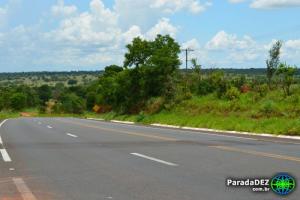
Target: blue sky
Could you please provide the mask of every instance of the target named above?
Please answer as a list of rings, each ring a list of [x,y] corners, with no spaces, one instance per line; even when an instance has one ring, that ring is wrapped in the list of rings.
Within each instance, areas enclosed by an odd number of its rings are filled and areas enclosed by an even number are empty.
[[[156,34],[170,34],[185,48],[189,47],[196,50],[189,56],[197,59],[206,68],[214,67],[231,68],[265,67],[268,50],[274,41],[279,39],[284,41],[282,52],[282,60],[294,65],[300,66],[300,0],[149,0],[45,0],[41,1],[35,0],[0,0],[0,72],[35,71],[100,70],[111,64],[122,64],[125,45],[135,37],[139,36],[150,40],[154,38]]]

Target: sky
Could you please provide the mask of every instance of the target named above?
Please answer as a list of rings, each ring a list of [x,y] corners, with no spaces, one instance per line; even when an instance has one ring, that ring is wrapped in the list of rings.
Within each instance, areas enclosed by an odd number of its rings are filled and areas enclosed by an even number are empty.
[[[126,50],[125,46],[135,37],[140,37],[149,40],[153,40],[157,34],[168,34],[175,38],[182,48],[190,48],[195,50],[189,54],[189,58],[196,58],[204,68],[260,68],[265,67],[265,61],[268,55],[268,51],[276,40],[284,41],[281,57],[282,61],[292,65],[300,66],[300,0],[42,0],[0,0],[0,72],[47,71],[96,70],[102,70],[105,66],[113,64],[122,65]],[[184,63],[184,53],[179,56]]]

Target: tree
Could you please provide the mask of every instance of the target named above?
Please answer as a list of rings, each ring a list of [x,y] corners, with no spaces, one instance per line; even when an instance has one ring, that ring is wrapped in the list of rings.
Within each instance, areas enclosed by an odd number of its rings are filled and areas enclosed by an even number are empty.
[[[267,77],[269,89],[271,89],[272,79],[276,72],[279,64],[280,62],[280,50],[282,46],[282,41],[277,41],[272,47],[269,51],[269,58],[266,62],[267,68]]]
[[[38,95],[41,101],[41,104],[44,105],[45,103],[45,102],[49,101],[50,97],[51,99],[52,93],[51,88],[47,85],[42,85],[42,86],[38,88]]]
[[[144,74],[145,76],[144,83],[147,87],[145,93],[148,97],[155,96],[165,96],[165,94],[170,94],[176,92],[169,90],[175,87],[171,87],[174,78],[178,70],[181,63],[179,57],[180,50],[180,46],[173,38],[168,35],[163,36],[158,34],[153,42],[150,42],[151,50],[151,55],[145,64]]]
[[[68,79],[68,85],[76,85],[78,81],[74,79],[70,79],[69,81]]]
[[[26,96],[22,93],[17,93],[13,94],[10,98],[10,106],[13,110],[18,111],[19,111],[25,108],[26,106]]]
[[[117,74],[122,71],[123,71],[123,68],[119,66],[115,65],[109,65],[111,66],[107,66],[105,69],[104,76],[113,76]]]
[[[201,65],[197,63],[197,59],[192,59],[191,61],[193,68],[193,72],[197,77],[197,78],[200,82],[201,78],[201,68],[202,66]]]
[[[62,97],[61,102],[60,100],[61,105],[60,109],[65,113],[83,114],[82,113],[84,112],[85,108],[85,101],[84,103],[83,99],[72,93],[71,94],[67,94]]]
[[[279,74],[281,81],[283,90],[285,95],[288,96],[291,94],[290,89],[290,88],[294,81],[294,76],[296,73],[297,72],[297,68],[292,66],[290,66],[285,63],[281,63],[278,68],[277,73],[278,76]]]
[[[127,68],[133,66],[138,67],[146,63],[146,62],[149,58],[151,54],[151,51],[150,44],[148,41],[144,40],[139,37],[133,39],[132,44],[128,44],[126,47],[128,51],[125,55],[124,67]]]

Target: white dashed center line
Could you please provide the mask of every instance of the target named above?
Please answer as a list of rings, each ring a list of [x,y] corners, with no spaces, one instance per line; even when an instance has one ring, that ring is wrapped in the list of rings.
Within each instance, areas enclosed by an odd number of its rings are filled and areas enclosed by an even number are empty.
[[[7,162],[11,162],[12,161],[9,155],[6,150],[7,149],[0,149],[1,154],[4,161]]]
[[[67,133],[67,135],[74,138],[78,138],[78,136],[70,133]]]
[[[144,158],[150,160],[161,163],[166,165],[173,166],[177,166],[179,165],[169,162],[165,161],[155,158],[147,156],[142,154],[136,153],[131,153],[131,155],[133,155]]]
[[[27,186],[23,179],[21,178],[13,178],[13,181],[21,195],[23,199],[24,200],[37,200],[36,198]]]

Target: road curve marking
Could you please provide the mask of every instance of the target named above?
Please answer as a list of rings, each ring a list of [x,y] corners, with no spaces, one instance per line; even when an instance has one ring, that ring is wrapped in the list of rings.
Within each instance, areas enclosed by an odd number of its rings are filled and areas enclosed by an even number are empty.
[[[11,162],[12,161],[7,151],[5,150],[7,149],[0,149],[1,154],[4,162]]]
[[[21,195],[23,199],[24,200],[37,200],[36,198],[27,186],[23,179],[21,178],[13,178],[13,181]]]
[[[144,137],[154,139],[166,141],[172,141],[174,142],[179,140],[174,138],[169,137],[153,135],[148,135],[148,134],[133,132],[129,131],[117,130],[108,128],[98,127],[100,126],[89,125],[81,123],[68,121],[55,119],[55,120],[67,123],[74,124],[90,128],[98,129],[99,130],[110,131],[114,133],[124,133],[129,135],[136,136]]]
[[[218,149],[227,151],[243,153],[257,156],[264,157],[274,158],[276,159],[292,161],[296,162],[300,162],[300,158],[296,157],[289,156],[276,154],[269,153],[256,151],[250,150],[248,150],[236,148],[225,146],[208,146],[210,147]]]
[[[3,120],[0,124],[0,128],[1,128],[3,124],[8,120],[7,119]],[[3,141],[1,137],[1,133],[0,135],[0,144],[3,145]]]
[[[78,138],[78,136],[70,133],[66,133],[66,135],[67,135],[74,138]]]
[[[170,166],[178,166],[177,164],[169,162],[162,160],[152,157],[147,156],[142,154],[136,153],[131,153],[131,155],[137,156],[143,158],[153,161],[164,164]]]

